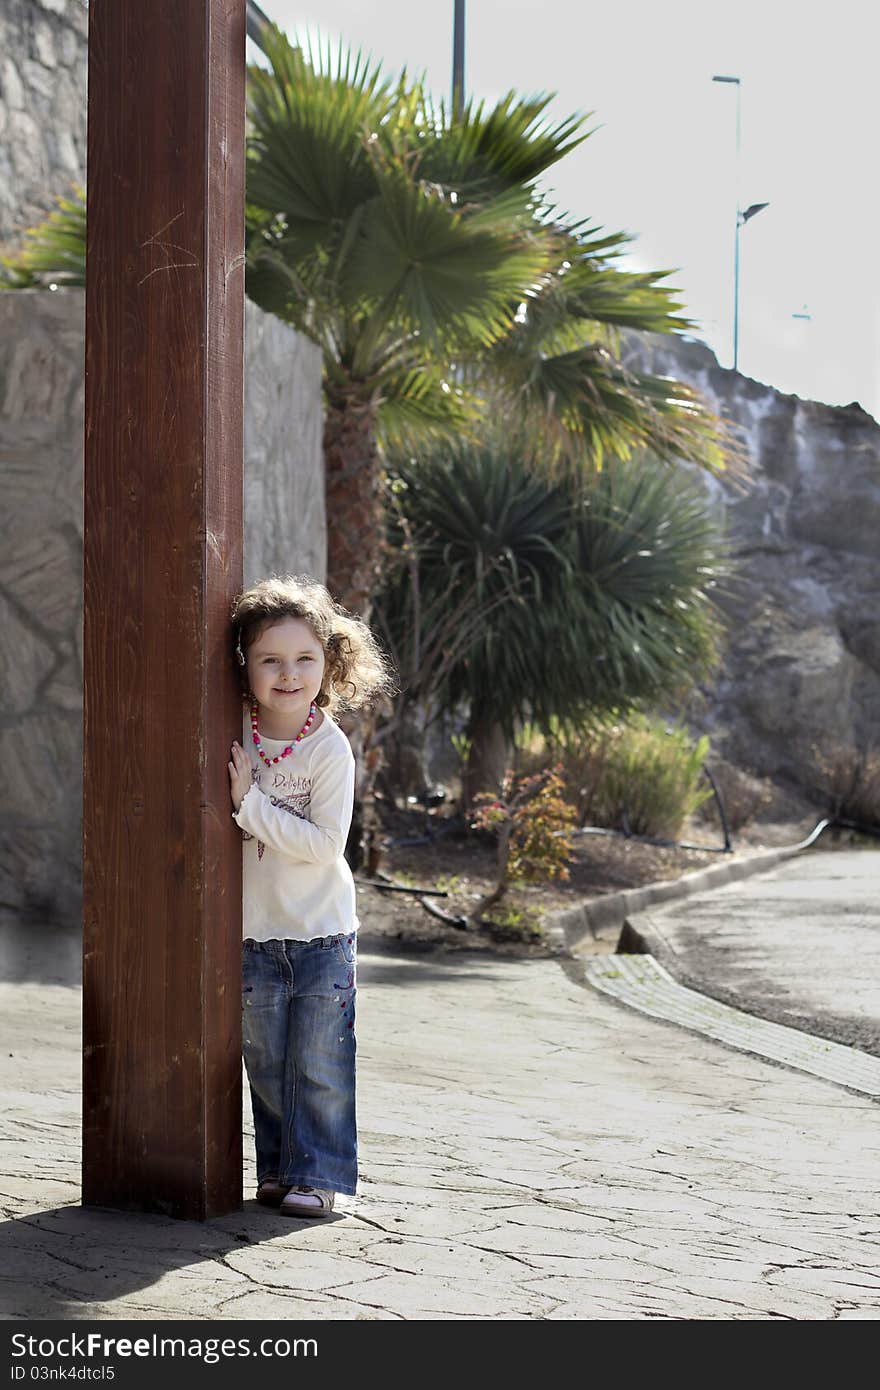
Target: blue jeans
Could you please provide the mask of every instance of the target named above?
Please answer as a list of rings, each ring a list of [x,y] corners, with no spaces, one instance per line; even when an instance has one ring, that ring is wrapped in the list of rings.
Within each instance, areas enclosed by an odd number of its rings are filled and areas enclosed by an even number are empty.
[[[287,1185],[307,1185],[350,1195],[357,1193],[357,1144],[355,1091],[356,934],[352,933],[310,940],[243,941],[242,1016],[243,1052],[252,1097],[258,1182],[274,1178]]]

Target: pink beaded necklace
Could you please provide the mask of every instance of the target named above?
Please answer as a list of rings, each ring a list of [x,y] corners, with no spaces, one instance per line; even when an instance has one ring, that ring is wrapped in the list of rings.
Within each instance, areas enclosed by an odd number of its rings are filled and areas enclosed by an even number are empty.
[[[258,702],[254,699],[251,703],[251,723],[253,740],[259,755],[266,765],[270,767],[292,752],[294,747],[305,736],[313,721],[317,712],[317,707],[315,703],[311,702],[309,715],[303,727],[292,743],[285,747],[282,753],[272,758],[267,757],[263,749],[258,730]]]

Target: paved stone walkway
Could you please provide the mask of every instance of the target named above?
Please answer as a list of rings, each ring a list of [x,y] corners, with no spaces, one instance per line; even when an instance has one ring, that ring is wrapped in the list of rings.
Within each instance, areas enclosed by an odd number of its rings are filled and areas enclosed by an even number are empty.
[[[753,1014],[721,1002],[701,992],[682,986],[651,954],[611,954],[584,961],[584,978],[595,988],[652,1017],[663,1019],[767,1060],[776,1061],[874,1098],[880,1098],[880,1058],[807,1032],[764,1020]]]
[[[79,1208],[79,993],[75,988],[21,981],[0,986],[0,1140],[0,1313],[4,1318],[411,1319],[876,1318],[880,1313],[880,1132],[877,1104],[836,1085],[778,1067],[638,1013],[584,986],[579,961],[493,959],[474,955],[405,957],[363,953],[359,968],[359,1110],[362,1171],[359,1194],[323,1223],[289,1221],[248,1201],[243,1212],[203,1224]],[[252,1148],[248,1137],[248,1191],[253,1191]]]

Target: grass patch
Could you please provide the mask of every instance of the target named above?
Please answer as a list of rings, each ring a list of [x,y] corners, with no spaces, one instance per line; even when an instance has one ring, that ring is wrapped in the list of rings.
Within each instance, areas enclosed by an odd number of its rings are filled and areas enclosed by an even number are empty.
[[[491,915],[480,918],[481,925],[497,941],[535,942],[543,941],[545,935],[540,912],[527,907],[517,907],[510,904],[499,904],[492,910]]]

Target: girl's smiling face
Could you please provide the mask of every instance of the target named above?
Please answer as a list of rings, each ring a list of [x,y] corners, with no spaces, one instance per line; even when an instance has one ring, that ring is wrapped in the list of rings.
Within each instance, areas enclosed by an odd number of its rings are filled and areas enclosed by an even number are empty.
[[[308,717],[310,705],[320,691],[326,663],[322,645],[309,624],[303,619],[286,617],[264,628],[247,651],[247,672],[250,688],[258,703],[259,728],[267,737],[292,738],[297,735]]]

